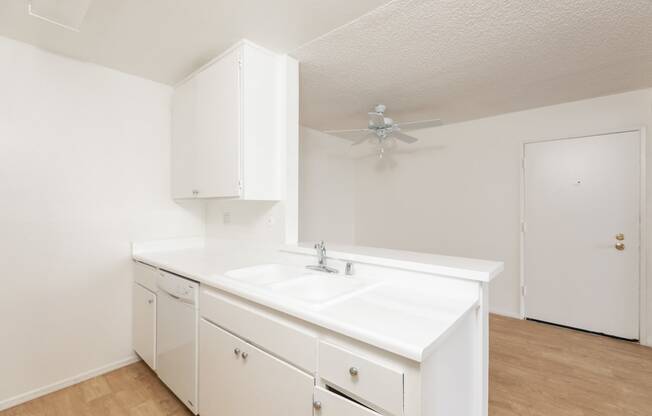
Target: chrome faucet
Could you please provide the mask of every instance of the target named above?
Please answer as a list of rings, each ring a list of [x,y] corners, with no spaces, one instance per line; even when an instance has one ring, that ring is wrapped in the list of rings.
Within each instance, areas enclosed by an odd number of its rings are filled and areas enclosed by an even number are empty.
[[[313,246],[317,252],[318,260],[318,265],[309,265],[305,267],[312,270],[314,270],[329,273],[340,273],[337,269],[330,267],[326,265],[326,249],[324,241],[321,241]]]

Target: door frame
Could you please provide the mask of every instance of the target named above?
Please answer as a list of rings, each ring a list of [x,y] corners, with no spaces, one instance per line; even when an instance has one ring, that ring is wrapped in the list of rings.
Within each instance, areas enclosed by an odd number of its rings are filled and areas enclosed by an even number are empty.
[[[525,291],[526,286],[524,249],[525,201],[525,145],[535,143],[577,139],[605,135],[632,132],[637,132],[640,136],[640,175],[639,206],[639,322],[639,342],[643,345],[652,346],[652,340],[648,340],[647,327],[647,301],[648,279],[646,271],[647,266],[646,255],[647,251],[646,234],[646,126],[632,128],[604,130],[595,132],[559,138],[537,139],[524,140],[521,145],[520,156],[520,220],[519,224],[520,236],[520,286],[519,290],[520,306],[520,318],[525,320]]]

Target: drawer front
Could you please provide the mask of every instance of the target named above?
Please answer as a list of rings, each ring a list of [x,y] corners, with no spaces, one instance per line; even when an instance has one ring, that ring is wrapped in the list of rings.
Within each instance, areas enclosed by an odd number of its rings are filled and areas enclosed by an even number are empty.
[[[314,416],[379,416],[379,414],[365,407],[351,401],[345,398],[330,392],[320,387],[316,387],[314,393]]]
[[[318,372],[320,377],[337,389],[351,395],[361,402],[373,408],[388,412],[395,416],[403,415],[404,385],[404,378],[401,372],[339,347],[322,341],[319,346],[319,363]]]
[[[252,343],[280,358],[312,374],[316,373],[317,353],[317,337],[287,319],[272,314],[210,288],[202,287],[200,297],[200,313],[202,317]]]
[[[134,281],[149,290],[153,292],[157,292],[157,286],[156,282],[158,273],[156,268],[136,261],[134,264]]]

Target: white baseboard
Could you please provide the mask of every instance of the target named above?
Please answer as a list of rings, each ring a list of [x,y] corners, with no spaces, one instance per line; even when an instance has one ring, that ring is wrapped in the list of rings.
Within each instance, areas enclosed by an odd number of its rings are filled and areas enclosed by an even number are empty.
[[[80,374],[33,390],[4,400],[0,400],[0,411],[10,408],[34,399],[81,382],[89,379],[112,371],[136,362],[141,359],[135,354],[118,361]]]
[[[512,318],[521,320],[522,318],[519,313],[516,313],[509,311],[502,310],[494,308],[490,308],[490,313],[493,314]]]

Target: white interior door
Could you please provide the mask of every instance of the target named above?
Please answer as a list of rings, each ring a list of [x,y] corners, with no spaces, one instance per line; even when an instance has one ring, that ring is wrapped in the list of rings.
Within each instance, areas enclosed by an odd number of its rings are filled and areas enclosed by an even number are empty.
[[[639,225],[641,168],[640,163],[640,132],[635,131],[570,139],[525,144],[524,154],[524,247],[525,317],[629,339],[639,339]]]

